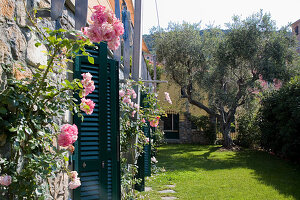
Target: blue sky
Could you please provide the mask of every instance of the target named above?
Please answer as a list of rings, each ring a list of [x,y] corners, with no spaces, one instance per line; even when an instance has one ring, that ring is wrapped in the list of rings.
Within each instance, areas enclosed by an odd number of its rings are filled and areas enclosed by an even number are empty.
[[[279,27],[286,25],[290,22],[294,22],[300,19],[300,0],[223,0],[156,0],[158,7],[160,26],[164,28],[167,27],[169,21],[178,22],[186,21],[192,23],[201,21],[201,25],[203,28],[208,24],[212,24],[220,26],[224,28],[224,23],[230,22],[233,15],[238,15],[244,18],[252,14],[258,12],[261,8],[265,12],[270,12],[272,19],[276,21],[276,25]],[[156,15],[155,4],[155,0],[143,0],[143,34],[149,34],[149,29],[158,24]]]

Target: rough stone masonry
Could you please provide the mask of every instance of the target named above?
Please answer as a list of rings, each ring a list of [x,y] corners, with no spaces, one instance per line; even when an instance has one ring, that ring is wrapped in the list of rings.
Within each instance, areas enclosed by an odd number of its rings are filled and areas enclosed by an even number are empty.
[[[44,46],[35,47],[35,43],[39,36],[34,33],[27,27],[31,24],[27,18],[25,8],[30,11],[34,9],[50,9],[51,5],[51,0],[1,0],[0,3],[0,92],[2,91],[7,83],[7,78],[13,76],[18,79],[29,77],[30,79],[33,70],[41,64],[45,65],[47,62],[47,57],[42,53],[48,49]],[[69,199],[68,184],[68,176],[65,174],[58,174],[56,178],[48,181],[51,183],[51,195],[57,200]],[[75,26],[74,13],[69,8],[65,7],[63,12],[63,16],[60,20],[63,29],[71,29]],[[38,26],[43,27],[47,27],[53,29],[55,28],[55,22],[48,18],[43,18],[42,20],[38,19]],[[5,153],[8,152],[9,145],[4,141],[7,139],[0,136],[0,156],[5,156]],[[22,68],[22,70],[18,69]]]

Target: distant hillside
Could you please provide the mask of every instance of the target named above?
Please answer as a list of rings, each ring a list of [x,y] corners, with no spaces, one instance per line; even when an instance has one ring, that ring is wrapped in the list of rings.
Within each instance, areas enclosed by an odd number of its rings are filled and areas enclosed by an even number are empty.
[[[153,53],[154,49],[154,40],[152,36],[152,34],[146,34],[142,36],[144,37],[143,38],[150,52]],[[204,31],[210,31],[208,30],[201,30],[200,33],[200,35],[203,35]],[[230,30],[222,30],[226,35],[229,31]]]

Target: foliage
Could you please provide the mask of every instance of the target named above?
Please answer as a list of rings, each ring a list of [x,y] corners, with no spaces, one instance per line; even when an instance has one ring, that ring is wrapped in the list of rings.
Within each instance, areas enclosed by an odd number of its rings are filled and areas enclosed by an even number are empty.
[[[72,178],[72,175],[67,167],[68,157],[68,149],[59,147],[55,143],[56,139],[60,132],[58,118],[64,115],[67,110],[74,114],[75,113],[82,117],[77,99],[73,97],[75,94],[81,96],[84,88],[79,79],[75,79],[70,81],[65,78],[67,72],[72,72],[67,68],[67,63],[72,61],[75,56],[88,55],[83,48],[87,45],[92,45],[89,40],[78,32],[74,31],[68,31],[63,29],[53,30],[46,28],[42,30],[35,24],[35,20],[30,18],[33,25],[31,29],[34,33],[38,33],[41,37],[36,43],[35,46],[45,45],[48,51],[45,53],[48,58],[47,65],[41,65],[33,71],[32,78],[17,80],[12,77],[8,82],[7,86],[0,94],[0,121],[1,125],[0,134],[5,134],[10,145],[9,157],[1,157],[0,166],[1,174],[6,174],[12,176],[12,183],[7,187],[1,187],[1,190],[8,193],[7,199],[50,199],[49,186],[47,182],[48,178],[55,177],[56,173],[62,171],[67,172]]]
[[[259,116],[260,123],[259,124],[262,134],[261,141],[261,145],[263,148],[276,154],[296,161],[300,161],[299,159],[300,151],[300,108],[300,77],[296,76],[286,85],[279,90],[270,93],[263,98]]]
[[[152,80],[154,80],[154,64],[148,60],[146,60],[146,62],[147,68],[150,74]],[[163,67],[162,65],[157,64],[156,67],[156,80],[161,80],[161,76],[163,73],[164,72]]]
[[[289,79],[296,66],[294,61],[296,56],[295,45],[296,45],[295,38],[290,37],[288,33],[287,27],[277,30],[269,15],[261,12],[242,20],[238,17],[233,17],[233,23],[228,24],[228,31],[226,34],[218,28],[209,27],[209,29],[201,32],[198,24],[189,24],[185,22],[181,24],[170,23],[168,29],[162,31],[155,34],[155,47],[158,61],[163,62],[167,73],[176,83],[182,87],[190,103],[206,111],[212,118],[216,117],[220,123],[220,129],[223,135],[226,146],[231,146],[233,143],[229,135],[231,127],[237,108],[246,102],[252,100],[253,93],[252,92],[261,75],[265,81],[272,82],[276,78],[284,81]],[[208,99],[208,105],[203,102]]]
[[[192,116],[191,114],[190,119],[197,127],[197,129],[204,133],[204,135],[208,142],[208,144],[214,144],[216,140],[216,133],[215,128],[216,130],[215,124],[213,124],[210,120],[208,116],[202,116],[196,117],[198,116]]]
[[[137,166],[135,165],[137,157],[142,153],[144,145],[148,144],[150,141],[152,144],[152,149],[154,149],[159,142],[161,137],[161,133],[158,128],[150,132],[152,132],[149,139],[144,135],[143,130],[144,126],[149,126],[149,122],[155,119],[159,116],[164,115],[164,112],[161,108],[155,94],[150,92],[150,88],[145,87],[142,82],[135,82],[131,80],[127,80],[126,84],[121,84],[119,92],[120,100],[120,111],[121,109],[120,118],[120,140],[122,163],[121,173],[122,179],[122,200],[137,198],[134,188],[134,185],[140,181],[135,178],[137,171]],[[142,105],[145,106],[139,106],[134,102],[137,96],[134,89],[138,88],[139,87],[142,94],[144,94]],[[130,157],[134,154],[134,160]]]
[[[238,112],[237,122],[238,126],[237,129],[238,133],[236,143],[240,146],[248,148],[252,148],[257,147],[260,145],[260,141],[261,133],[258,124],[257,110],[253,109],[247,110],[243,108],[243,110]]]
[[[159,148],[158,161],[158,166],[166,168],[166,172],[160,173],[146,180],[146,185],[152,188],[152,191],[145,192],[141,193],[149,200],[157,200],[166,195],[158,192],[162,190],[171,189],[177,192],[169,195],[176,197],[181,200],[198,200],[202,199],[211,200],[222,199],[275,200],[295,200],[300,198],[300,167],[275,157],[265,152],[252,150],[228,151],[216,145],[193,145],[180,144],[176,145],[165,145]],[[171,188],[166,185],[175,185],[175,188]]]

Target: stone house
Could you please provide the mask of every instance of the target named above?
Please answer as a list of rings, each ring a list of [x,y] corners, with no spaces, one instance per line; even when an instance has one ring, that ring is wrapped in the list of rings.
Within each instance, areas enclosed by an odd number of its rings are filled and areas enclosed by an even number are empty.
[[[35,46],[35,40],[38,36],[31,32],[27,27],[29,23],[26,16],[25,7],[29,10],[35,8],[39,10],[48,11],[51,9],[51,0],[1,0],[0,3],[0,82],[0,92],[2,91],[6,84],[7,77],[12,74],[18,79],[31,76],[33,69],[41,64],[47,64],[47,58],[42,51],[46,51],[46,47],[42,45],[38,47]],[[51,186],[51,195],[57,200],[68,200],[73,197],[72,191],[69,191],[68,186],[69,179],[67,175],[61,172],[55,179],[50,180]],[[58,20],[60,25],[64,29],[75,29],[75,0],[65,0],[63,7],[62,13]],[[109,9],[115,11],[115,0],[89,0],[88,4],[87,23],[89,23],[89,18],[91,15],[91,8],[96,5],[100,4],[105,6]],[[47,27],[51,29],[57,29],[57,21],[53,21],[49,15],[41,13],[42,20],[38,20],[38,25],[41,27]],[[134,26],[134,8],[132,0],[121,0],[118,2],[130,12],[130,29],[133,30]],[[142,79],[147,80],[150,76],[147,70],[145,60],[142,59],[141,73]],[[72,116],[66,115],[57,120],[61,123],[72,123]],[[123,60],[119,66],[119,78],[124,80],[124,62]],[[7,145],[1,142],[0,151],[0,156],[5,156],[7,151]],[[133,44],[132,37],[133,32],[131,30],[131,41],[127,50],[132,54],[132,48]],[[149,52],[143,40],[142,48],[144,53]],[[115,53],[109,50],[108,54],[113,58]],[[124,50],[124,44],[120,53],[121,57]],[[18,70],[22,67],[22,71]],[[68,76],[66,73],[64,76]]]
[[[296,21],[297,22],[292,23],[291,28],[292,26],[292,31],[293,35],[295,35],[298,41],[298,44],[297,51],[300,55],[300,19]]]

